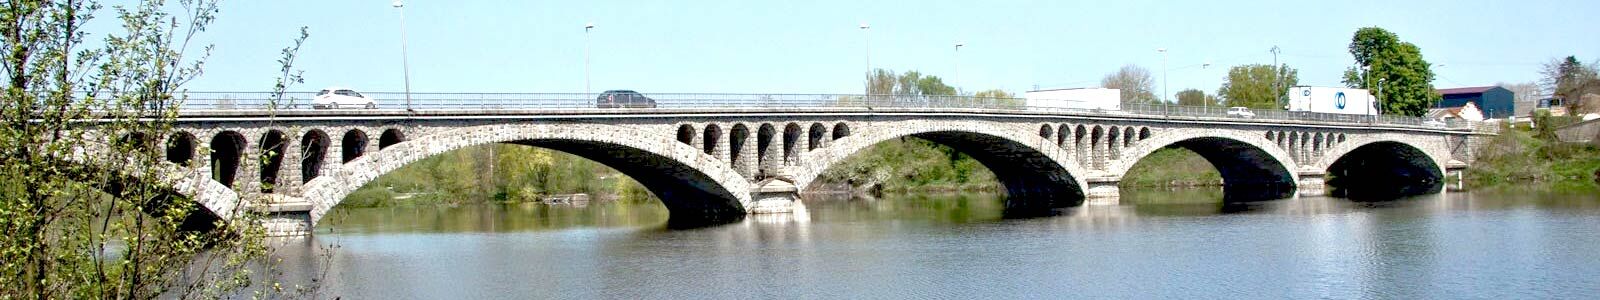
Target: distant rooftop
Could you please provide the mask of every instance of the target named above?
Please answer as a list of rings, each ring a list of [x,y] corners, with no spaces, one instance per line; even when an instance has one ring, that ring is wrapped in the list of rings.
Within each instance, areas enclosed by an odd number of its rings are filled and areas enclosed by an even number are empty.
[[[1465,87],[1457,88],[1441,89],[1437,90],[1441,95],[1462,94],[1473,94],[1482,93],[1490,89],[1496,88],[1498,86],[1484,86],[1480,87]]]

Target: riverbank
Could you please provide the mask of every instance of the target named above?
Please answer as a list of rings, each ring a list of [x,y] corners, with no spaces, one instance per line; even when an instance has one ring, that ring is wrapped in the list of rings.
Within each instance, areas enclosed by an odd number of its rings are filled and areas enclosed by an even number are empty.
[[[1542,137],[1535,131],[1522,128],[1509,128],[1492,138],[1479,149],[1477,158],[1467,173],[1466,181],[1469,186],[1476,188],[1489,188],[1535,184],[1562,188],[1595,187],[1600,173],[1600,147],[1590,144],[1562,143],[1547,135]]]

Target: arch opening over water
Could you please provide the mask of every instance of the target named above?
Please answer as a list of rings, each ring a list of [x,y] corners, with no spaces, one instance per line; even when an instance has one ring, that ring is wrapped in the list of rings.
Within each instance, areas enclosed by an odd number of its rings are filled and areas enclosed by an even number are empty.
[[[1331,195],[1358,200],[1388,200],[1409,196],[1436,193],[1443,189],[1444,172],[1432,158],[1420,149],[1403,143],[1390,141],[1380,141],[1360,146],[1341,156],[1330,165],[1327,171],[1328,177],[1326,183],[1329,187]]]
[[[920,132],[908,132],[902,135],[874,135],[863,140],[844,141],[829,147],[838,147],[842,144],[854,146],[838,148],[840,160],[828,162],[828,168],[820,174],[829,174],[815,180],[801,179],[807,183],[806,190],[814,190],[824,185],[841,181],[863,180],[859,178],[838,178],[842,172],[848,173],[857,171],[834,169],[839,168],[850,168],[855,165],[854,160],[873,159],[873,149],[883,143],[898,140],[909,142],[919,139],[949,148],[945,154],[954,162],[963,156],[971,159],[994,175],[994,179],[1005,196],[1008,217],[1028,217],[1054,214],[1055,209],[1081,205],[1085,198],[1085,190],[1074,174],[1061,164],[1059,158],[1053,158],[1027,143],[1015,140],[1023,138],[1040,140],[1049,145],[1049,140],[1036,135],[1020,132],[1014,137],[1005,137],[995,134],[956,130],[932,130]],[[847,182],[856,186],[864,182]]]
[[[663,143],[636,138],[645,134],[626,127],[599,125],[583,125],[586,130],[562,131],[529,129],[516,131],[513,135],[478,134],[485,132],[505,132],[503,127],[489,126],[463,128],[455,131],[428,135],[411,142],[398,144],[387,149],[375,151],[341,166],[342,170],[306,184],[305,188],[313,203],[324,203],[311,208],[312,220],[320,219],[328,210],[344,201],[360,187],[396,170],[424,159],[459,149],[499,143],[529,146],[567,153],[611,168],[637,182],[642,189],[657,198],[670,212],[673,226],[709,225],[742,220],[746,213],[745,207],[751,200],[748,181],[724,161],[716,159],[693,146],[675,142]],[[721,136],[720,129],[708,124],[713,136]],[[586,173],[574,176],[603,176],[616,173],[602,172],[607,174]],[[718,147],[712,152],[725,154],[723,148]],[[530,125],[534,127],[556,125]]]
[[[1216,171],[1221,180],[1222,202],[1246,202],[1283,199],[1293,195],[1297,188],[1294,175],[1290,173],[1288,166],[1282,160],[1257,145],[1226,137],[1201,137],[1182,140],[1165,145],[1162,149],[1180,148],[1192,152],[1200,157]],[[1124,178],[1139,177],[1135,173],[1152,170],[1138,166],[1159,153],[1164,156],[1182,155],[1181,152],[1155,150],[1148,153],[1139,154],[1138,161],[1129,168],[1129,172],[1124,174]],[[1173,168],[1181,168],[1185,160],[1179,157],[1161,157],[1162,163],[1174,164],[1170,166],[1151,166],[1169,171]],[[1214,182],[1195,182],[1203,186],[1218,184]]]

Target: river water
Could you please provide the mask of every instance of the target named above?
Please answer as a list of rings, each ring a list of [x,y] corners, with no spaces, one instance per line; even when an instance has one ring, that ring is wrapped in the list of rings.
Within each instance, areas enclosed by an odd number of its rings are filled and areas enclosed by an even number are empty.
[[[321,296],[366,299],[591,298],[1209,298],[1492,298],[1593,298],[1600,294],[1600,196],[1593,193],[1449,193],[1382,202],[1360,202],[1328,197],[1305,197],[1248,204],[1128,204],[1134,199],[1200,198],[1218,193],[1147,193],[1125,198],[1124,204],[1068,208],[1055,217],[1003,219],[1002,200],[994,195],[899,196],[873,200],[807,202],[805,213],[752,217],[740,223],[699,229],[665,229],[666,210],[658,204],[596,204],[583,207],[529,204],[361,209],[336,209],[319,227],[315,237],[280,240],[276,255],[286,259],[282,269],[291,283],[319,277]]]

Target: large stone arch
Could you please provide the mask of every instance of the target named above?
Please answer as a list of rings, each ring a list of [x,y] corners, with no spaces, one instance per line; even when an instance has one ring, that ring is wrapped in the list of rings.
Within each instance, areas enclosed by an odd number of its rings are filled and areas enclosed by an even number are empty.
[[[696,147],[678,142],[673,136],[615,125],[583,123],[542,123],[538,124],[507,124],[474,126],[436,132],[359,157],[336,170],[305,184],[303,197],[312,204],[311,217],[314,223],[352,192],[379,176],[421,159],[468,146],[497,143],[515,143],[566,152],[599,162],[616,169],[638,181],[660,198],[672,213],[675,222],[720,222],[742,218],[751,202],[750,183],[724,162]]]
[[[796,186],[805,189],[823,172],[833,165],[870,146],[900,137],[913,136],[949,146],[976,159],[994,172],[1006,190],[1009,198],[1007,206],[1017,208],[1060,207],[1080,203],[1085,195],[1087,184],[1084,178],[1088,173],[1062,148],[1054,143],[1052,139],[1039,136],[1037,124],[1023,123],[926,121],[922,119],[887,122],[874,122],[858,128],[852,135],[836,140],[827,147],[804,153],[792,177]]]
[[[1352,198],[1384,198],[1432,193],[1442,187],[1447,165],[1451,156],[1447,147],[1426,142],[1426,138],[1419,138],[1415,135],[1389,133],[1383,134],[1351,135],[1351,139],[1326,149],[1323,156],[1310,166],[1325,171],[1329,180],[1327,184],[1335,190],[1335,195]],[[1350,178],[1360,178],[1361,183],[1353,183],[1368,189],[1351,192],[1347,187],[1351,186]]]
[[[1198,153],[1213,165],[1223,177],[1224,183],[1225,200],[1242,201],[1276,199],[1293,192],[1299,177],[1293,155],[1276,146],[1276,142],[1265,139],[1259,132],[1240,130],[1223,130],[1199,128],[1174,128],[1161,131],[1144,140],[1139,141],[1108,169],[1112,174],[1123,175],[1138,162],[1158,149],[1175,145]]]

